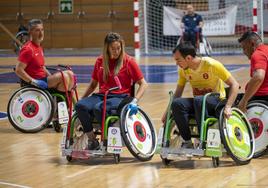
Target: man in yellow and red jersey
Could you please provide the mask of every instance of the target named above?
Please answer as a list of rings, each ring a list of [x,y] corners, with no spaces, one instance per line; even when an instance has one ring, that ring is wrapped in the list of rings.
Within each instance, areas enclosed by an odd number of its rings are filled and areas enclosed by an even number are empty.
[[[209,57],[197,57],[196,52],[194,46],[190,43],[182,43],[177,46],[173,51],[173,55],[177,65],[180,67],[179,72],[179,78],[177,84],[176,90],[174,94],[174,99],[171,106],[172,114],[181,134],[181,135],[185,142],[183,142],[182,147],[185,148],[191,148],[192,146],[190,129],[188,125],[189,119],[189,115],[194,115],[198,125],[199,131],[201,126],[202,101],[205,94],[211,92],[215,93],[219,93],[219,96],[212,95],[207,98],[206,107],[206,116],[215,114],[215,108],[220,101],[226,97],[224,86],[225,82],[230,88],[230,93],[224,108],[224,114],[226,118],[229,118],[231,114],[231,107],[236,98],[239,87],[239,85],[226,68],[218,61]],[[194,98],[181,98],[185,86],[188,81],[192,87]],[[166,112],[161,120],[164,121],[166,116]]]

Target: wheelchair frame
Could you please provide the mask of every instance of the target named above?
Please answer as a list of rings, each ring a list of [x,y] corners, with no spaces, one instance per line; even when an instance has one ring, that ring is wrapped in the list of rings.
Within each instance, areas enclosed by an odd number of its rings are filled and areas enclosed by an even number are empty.
[[[7,108],[8,116],[9,120],[14,128],[24,133],[35,133],[40,131],[46,128],[49,124],[52,121],[54,128],[56,132],[61,132],[62,128],[58,121],[59,120],[53,120],[53,116],[55,113],[55,109],[58,109],[55,105],[56,102],[57,104],[57,99],[66,103],[69,108],[68,117],[69,119],[72,113],[72,104],[75,103],[75,99],[77,102],[78,98],[78,95],[76,89],[76,80],[74,86],[70,92],[70,94],[68,91],[65,79],[64,78],[63,72],[64,71],[59,68],[51,68],[50,66],[49,70],[55,70],[61,73],[62,78],[64,83],[65,92],[64,96],[62,93],[55,91],[43,90],[34,86],[26,84],[26,86],[23,86],[24,84],[22,80],[21,85],[22,87],[15,91],[9,100]],[[47,97],[51,104],[51,112],[50,116],[47,121],[38,128],[34,129],[24,129],[19,126],[17,126],[15,122],[14,122],[10,111],[11,109],[12,101],[14,97],[20,97],[20,92],[24,90],[31,90],[31,88],[36,91],[40,93],[44,93],[42,95]],[[69,66],[59,65],[57,66],[62,67],[68,70],[72,70]],[[76,98],[73,97],[73,92],[75,92]],[[52,99],[56,98],[56,100]]]
[[[209,93],[205,95],[203,100],[202,107],[201,131],[200,136],[200,143],[195,145],[193,149],[179,148],[170,148],[171,128],[173,122],[173,126],[176,126],[174,121],[171,115],[171,104],[173,100],[173,93],[169,91],[170,99],[167,114],[167,118],[164,126],[159,130],[158,145],[157,149],[160,154],[162,161],[164,165],[168,165],[173,159],[177,159],[183,157],[191,157],[195,156],[200,157],[212,157],[212,162],[214,167],[219,167],[219,157],[222,157],[225,150],[237,164],[240,165],[248,164],[253,156],[253,152],[255,147],[255,142],[252,130],[250,125],[248,121],[245,116],[239,109],[233,108],[233,114],[238,121],[242,121],[247,125],[248,135],[242,133],[245,131],[241,125],[237,125],[237,132],[234,133],[241,134],[234,137],[244,136],[247,143],[242,146],[248,151],[246,155],[234,152],[238,152],[235,144],[233,144],[233,136],[231,139],[228,134],[229,125],[227,121],[223,116],[223,110],[221,113],[220,119],[214,118],[207,118],[205,121],[205,116],[206,100],[207,96],[211,95],[213,93]],[[245,140],[241,139],[241,144]],[[179,136],[179,131],[176,135]],[[209,136],[213,134],[213,137]],[[237,141],[238,139],[234,140]],[[222,149],[225,148],[226,150]]]
[[[203,56],[205,55],[206,56],[211,56],[212,50],[212,49],[211,45],[207,39],[203,34],[197,33],[196,34],[196,44],[197,48],[196,49],[197,53]],[[183,35],[178,38],[177,45],[181,43],[182,42],[184,42],[184,37]],[[200,37],[199,37],[201,34],[202,42],[200,42]]]
[[[74,143],[74,131],[75,121],[78,120],[77,115],[74,115],[71,121],[71,125],[65,128],[63,132],[63,136],[61,145],[62,151],[62,155],[66,157],[69,162],[73,160],[73,158],[85,159],[89,159],[91,157],[99,157],[111,155],[113,156],[116,164],[120,163],[120,155],[123,146],[121,138],[126,142],[124,142],[129,150],[135,157],[141,161],[146,161],[150,160],[153,156],[156,148],[156,132],[148,116],[139,108],[139,112],[145,117],[148,122],[152,132],[152,137],[153,147],[150,153],[146,154],[138,153],[135,152],[135,144],[131,143],[131,141],[126,141],[128,136],[129,136],[127,132],[124,128],[123,121],[119,116],[123,114],[128,114],[129,112],[126,104],[123,108],[120,115],[110,115],[106,118],[106,101],[108,93],[114,90],[120,89],[118,87],[114,87],[106,91],[104,95],[103,105],[102,118],[101,127],[101,131],[100,135],[101,135],[100,149],[96,150],[75,150],[71,147]],[[120,145],[116,150],[108,151],[108,147],[109,133],[108,129],[109,129],[111,124],[120,120],[120,129],[117,129],[120,140],[118,140],[118,136],[116,142],[121,143],[121,147]],[[120,130],[124,130],[123,132]],[[110,127],[113,128],[115,127]]]

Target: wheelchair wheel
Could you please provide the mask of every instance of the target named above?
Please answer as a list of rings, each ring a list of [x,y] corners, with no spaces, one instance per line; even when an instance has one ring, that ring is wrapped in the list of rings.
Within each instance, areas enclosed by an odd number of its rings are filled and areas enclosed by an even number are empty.
[[[63,129],[61,125],[62,124],[59,124],[58,120],[54,120],[56,121],[53,121],[53,127],[55,131],[59,133],[63,131]]]
[[[67,161],[70,162],[72,161],[72,156],[67,155],[66,158]]]
[[[164,136],[162,142],[162,147],[176,148],[180,148],[182,143],[182,138],[180,134],[179,130],[176,125],[174,120],[173,120],[170,125],[169,130],[166,130],[165,128],[165,132],[168,131],[169,139],[169,141],[167,137],[166,139],[168,140],[165,140]],[[166,166],[167,166],[174,160],[172,160],[165,158],[160,154],[161,160],[162,158],[162,163]]]
[[[254,158],[260,157],[261,156],[266,153],[267,148],[268,144],[268,137],[267,133],[268,129],[268,103],[265,101],[255,100],[257,101],[252,101],[248,104],[247,109],[247,114],[246,114],[252,127],[254,133],[255,141],[255,147]]]
[[[213,165],[215,168],[219,166],[219,157],[212,157],[212,161]]]
[[[120,154],[114,154],[114,159],[116,164],[119,164],[120,162]]]
[[[7,110],[8,114],[8,118],[13,127],[18,130],[24,133],[34,133],[38,132],[42,130],[51,122],[54,112],[54,106],[52,98],[50,94],[46,91],[33,87],[26,87],[21,88],[14,93],[9,100]]]
[[[251,126],[246,117],[240,110],[236,108],[232,108],[232,116],[227,120],[225,117],[224,119],[223,110],[221,111],[219,127],[222,141],[227,153],[236,163],[236,164],[241,165],[248,164],[253,156],[254,152],[255,144],[253,132]]]
[[[178,128],[177,127],[175,121],[173,120],[170,126],[170,139],[167,143],[166,146],[162,146],[165,147],[176,148],[180,148],[182,143],[182,138]]]
[[[21,31],[17,33],[15,37],[17,39],[23,44],[27,42],[29,39],[29,35],[28,31]],[[13,42],[16,54],[20,53],[19,52],[22,47],[22,46],[15,41]]]
[[[138,108],[138,113],[135,115],[130,116],[129,114],[129,110],[128,109],[126,104],[121,111],[120,120],[120,126],[121,134],[126,145],[128,149],[134,157],[141,161],[146,161],[150,160],[153,156],[156,148],[157,142],[156,130],[155,129],[149,118],[142,109]]]

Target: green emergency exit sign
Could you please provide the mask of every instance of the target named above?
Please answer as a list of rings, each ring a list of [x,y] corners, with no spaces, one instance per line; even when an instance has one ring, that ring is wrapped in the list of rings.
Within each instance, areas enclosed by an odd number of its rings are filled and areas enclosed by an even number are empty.
[[[59,13],[62,14],[72,14],[73,12],[73,0],[59,0]]]

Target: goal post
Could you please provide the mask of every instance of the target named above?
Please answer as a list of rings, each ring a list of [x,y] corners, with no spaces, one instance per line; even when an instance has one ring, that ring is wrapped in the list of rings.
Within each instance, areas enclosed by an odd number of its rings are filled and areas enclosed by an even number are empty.
[[[263,0],[139,0],[139,21],[140,49],[142,54],[151,55],[158,55],[171,54],[172,49],[176,46],[178,40],[182,32],[180,26],[182,17],[185,13],[186,7],[188,4],[192,4],[196,12],[202,15],[204,24],[203,30],[203,34],[212,46],[212,55],[237,54],[241,54],[241,49],[237,40],[243,32],[254,29],[263,37],[263,17],[261,16],[263,4]]]

